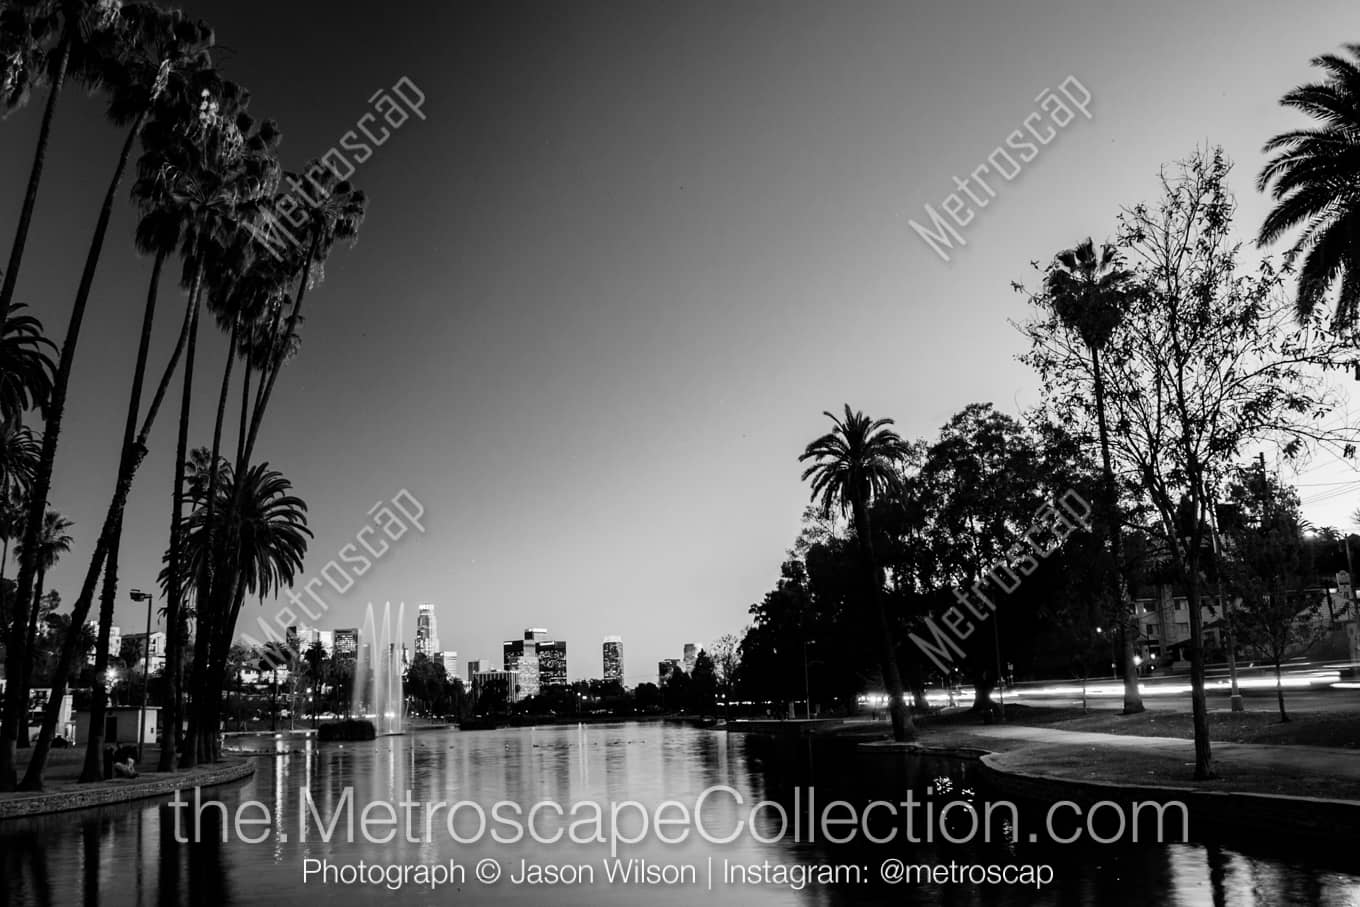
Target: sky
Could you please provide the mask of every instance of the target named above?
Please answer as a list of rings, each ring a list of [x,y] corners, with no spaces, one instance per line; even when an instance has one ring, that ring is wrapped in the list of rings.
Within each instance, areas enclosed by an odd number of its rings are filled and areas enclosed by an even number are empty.
[[[809,495],[796,457],[843,404],[894,419],[904,437],[933,437],[952,413],[976,400],[1016,414],[1040,399],[1013,322],[1028,306],[1009,284],[1084,237],[1110,238],[1119,206],[1155,197],[1157,168],[1206,144],[1221,144],[1233,160],[1241,237],[1251,239],[1268,205],[1253,187],[1268,137],[1303,122],[1277,99],[1314,75],[1309,58],[1360,38],[1360,9],[1353,2],[939,3],[385,3],[380,7],[304,0],[183,3],[217,29],[219,67],[252,91],[252,114],[278,119],[288,168],[327,152],[403,77],[424,94],[423,115],[404,122],[352,177],[371,202],[357,245],[337,247],[309,301],[302,352],[281,377],[258,449],[309,504],[314,538],[300,587],[371,521],[370,508],[405,490],[423,506],[425,532],[408,532],[343,596],[326,589],[322,628],[359,625],[368,603],[405,602],[409,639],[417,602],[436,604],[442,648],[499,662],[501,641],[534,626],[568,641],[571,677],[599,676],[603,636],[623,636],[628,684],[654,679],[657,661],[746,626],[749,606],[773,586]],[[81,337],[51,503],[75,522],[75,545],[48,580],[71,603],[110,494],[150,260],[136,257],[124,191]],[[87,241],[122,135],[103,119],[100,101],[74,89],[63,96],[18,294],[59,338],[64,331]],[[1037,98],[1072,76],[1091,93],[1090,115],[1072,121],[960,231],[965,242],[944,262],[912,228],[1039,107]],[[130,501],[120,568],[124,587],[153,586],[168,532],[176,403],[167,403]],[[0,122],[0,242],[9,244],[41,112],[37,103]],[[1353,468],[1319,461],[1299,477],[1307,514],[1317,525],[1348,525],[1360,491]],[[203,334],[191,441],[208,442],[225,338]],[[153,362],[168,356],[184,295],[166,283]],[[142,624],[145,611],[122,596],[116,620],[127,633]],[[279,602],[247,606],[241,626],[278,614]]]

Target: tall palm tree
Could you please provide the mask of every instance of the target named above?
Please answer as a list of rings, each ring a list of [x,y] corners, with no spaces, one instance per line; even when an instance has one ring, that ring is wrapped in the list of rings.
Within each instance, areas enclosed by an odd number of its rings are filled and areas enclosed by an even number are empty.
[[[896,487],[901,461],[910,453],[907,445],[890,427],[892,419],[871,420],[846,404],[843,420],[827,412],[835,428],[807,445],[799,461],[814,461],[802,474],[803,481],[811,480],[812,500],[819,501],[821,513],[828,516],[835,510],[851,512],[861,558],[866,593],[876,622],[881,672],[888,693],[895,741],[907,740],[915,731],[907,706],[897,656],[893,629],[886,610],[882,588],[883,578],[874,553],[870,515],[870,504]]]
[[[23,615],[25,652],[33,653],[35,644],[46,574],[65,553],[69,552],[74,540],[69,531],[73,523],[55,511],[47,510],[44,514],[37,540],[35,559],[38,571],[34,593]],[[13,682],[18,684],[21,701],[27,704],[31,682],[32,657],[25,664],[17,665],[19,671]],[[19,748],[29,747],[27,728],[23,726],[17,742]],[[21,544],[19,552],[21,558],[26,554]]]
[[[1360,44],[1345,45],[1352,58],[1328,53],[1315,58],[1311,63],[1325,72],[1325,81],[1303,85],[1286,93],[1280,102],[1319,120],[1317,127],[1287,131],[1272,138],[1263,150],[1274,154],[1258,176],[1258,190],[1269,190],[1275,205],[1259,228],[1258,245],[1267,246],[1301,225],[1303,229],[1290,251],[1290,256],[1302,255],[1295,302],[1299,318],[1309,318],[1334,284],[1340,288],[1333,313],[1338,327],[1354,327],[1360,319]]]
[[[56,107],[69,74],[95,88],[102,70],[94,45],[119,24],[119,3],[114,0],[18,0],[6,4],[0,15],[0,49],[4,54],[3,96],[0,101],[8,111],[25,103],[33,86],[45,81],[49,87],[35,152],[5,275],[0,285],[0,321],[5,320],[11,306],[40,185]]]
[[[1124,684],[1124,714],[1144,712],[1135,660],[1136,620],[1128,601],[1121,576],[1123,551],[1117,487],[1111,457],[1106,405],[1106,392],[1101,357],[1122,319],[1132,277],[1132,273],[1124,269],[1114,247],[1104,243],[1098,250],[1088,237],[1075,247],[1059,253],[1048,270],[1045,282],[1046,298],[1061,323],[1080,338],[1090,354],[1093,374],[1099,440],[1102,462],[1106,518],[1111,556],[1109,576],[1111,603],[1121,628]]]

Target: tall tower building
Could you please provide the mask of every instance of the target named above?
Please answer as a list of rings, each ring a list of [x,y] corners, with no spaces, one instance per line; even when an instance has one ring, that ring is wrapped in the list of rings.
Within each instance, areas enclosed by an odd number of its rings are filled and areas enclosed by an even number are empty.
[[[437,629],[437,622],[434,610],[434,605],[430,603],[423,603],[418,606],[415,649],[417,654],[423,654],[429,658],[439,659],[441,650]]]
[[[458,678],[458,657],[456,651],[444,651],[440,655],[447,680],[451,681]]]
[[[617,682],[623,685],[624,679],[623,646],[621,637],[614,635],[604,637],[602,649],[603,663],[603,680],[607,682]]]

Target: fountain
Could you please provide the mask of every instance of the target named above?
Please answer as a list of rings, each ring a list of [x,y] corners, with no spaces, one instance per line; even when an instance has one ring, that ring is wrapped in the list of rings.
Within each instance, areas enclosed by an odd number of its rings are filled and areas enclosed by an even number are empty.
[[[357,716],[372,720],[378,735],[404,734],[405,701],[402,682],[402,667],[399,646],[400,630],[404,623],[404,602],[398,604],[394,626],[391,603],[386,602],[379,625],[372,603],[368,604],[365,618],[360,634],[360,643],[356,659],[351,711]]]

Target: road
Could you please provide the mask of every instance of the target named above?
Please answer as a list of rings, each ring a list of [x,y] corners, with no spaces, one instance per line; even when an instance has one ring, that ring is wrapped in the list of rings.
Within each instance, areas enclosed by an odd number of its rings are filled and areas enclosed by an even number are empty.
[[[1343,677],[1343,671],[1351,666],[1344,662],[1291,661],[1284,666],[1281,676],[1288,706],[1295,711],[1360,712],[1360,677]],[[1024,682],[1005,692],[1008,702],[1050,706],[1080,706],[1083,701],[1080,680]],[[1188,672],[1142,678],[1140,685],[1146,704],[1151,707],[1179,710],[1190,710],[1190,684]],[[1276,695],[1273,667],[1247,664],[1238,669],[1239,688],[1247,708],[1273,707]],[[1107,677],[1087,682],[1088,705],[1093,708],[1122,708],[1123,682]],[[1214,665],[1206,670],[1206,691],[1209,708],[1227,708],[1230,702],[1228,669],[1223,665]]]

